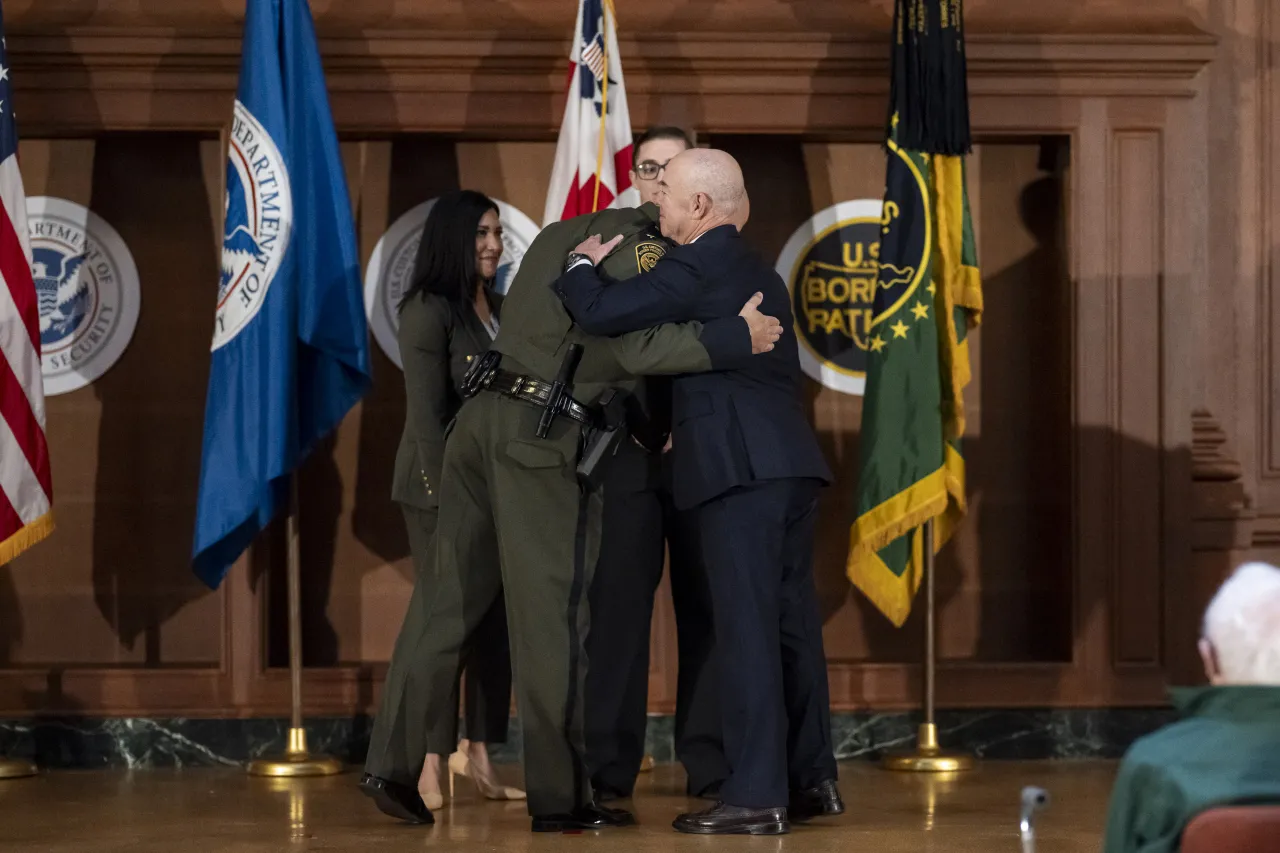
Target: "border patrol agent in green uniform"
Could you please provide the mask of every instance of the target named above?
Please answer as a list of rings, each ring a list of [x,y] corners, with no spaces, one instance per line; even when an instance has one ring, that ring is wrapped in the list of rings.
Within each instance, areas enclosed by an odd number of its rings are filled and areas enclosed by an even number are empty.
[[[739,316],[701,324],[668,325],[611,339],[589,337],[574,325],[552,289],[569,251],[591,233],[622,234],[625,239],[600,268],[616,281],[650,268],[665,250],[656,230],[657,207],[605,211],[547,226],[530,247],[504,304],[504,323],[491,351],[501,354],[501,364],[482,378],[483,388],[460,411],[445,450],[437,534],[437,580],[430,618],[434,628],[420,661],[434,670],[457,671],[462,646],[504,587],[518,709],[523,728],[526,784],[534,831],[590,829],[633,823],[630,813],[595,806],[586,765],[583,729],[584,639],[589,627],[586,593],[598,554],[602,495],[582,488],[576,475],[581,445],[595,404],[608,389],[630,389],[641,375],[728,369],[752,357],[750,326]],[[573,400],[539,438],[539,428],[553,384],[573,344],[581,346],[581,359],[566,390]],[[430,696],[427,717],[450,696]],[[495,548],[502,571],[491,570]]]

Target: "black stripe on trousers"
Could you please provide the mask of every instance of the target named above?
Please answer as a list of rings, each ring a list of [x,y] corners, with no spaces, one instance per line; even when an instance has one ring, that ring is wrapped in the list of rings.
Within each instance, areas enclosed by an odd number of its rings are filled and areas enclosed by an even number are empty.
[[[579,634],[577,621],[585,584],[586,538],[590,497],[592,493],[579,486],[579,500],[574,545],[573,573],[567,611],[570,647],[568,693],[565,704],[564,734],[574,758],[573,781],[575,802],[580,795],[583,785],[582,774],[586,756],[579,754],[573,736],[573,722],[577,706],[579,676],[578,671],[581,665],[582,639]]]

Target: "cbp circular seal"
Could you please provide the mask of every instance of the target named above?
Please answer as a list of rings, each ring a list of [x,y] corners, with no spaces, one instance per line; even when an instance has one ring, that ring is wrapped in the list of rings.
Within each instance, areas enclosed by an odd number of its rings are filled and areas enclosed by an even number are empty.
[[[882,204],[879,200],[843,201],[816,214],[793,233],[778,258],[776,270],[791,290],[801,365],[805,373],[828,388],[860,396],[864,390],[869,333],[873,323],[873,303],[879,266]]]
[[[140,286],[133,258],[122,238],[106,221],[83,206],[61,198],[36,196],[27,199],[28,228],[32,254],[32,271],[38,302],[44,390],[50,396],[68,393],[83,388],[107,372],[124,353],[135,330],[140,308]]]
[[[364,287],[366,313],[374,338],[388,358],[398,367],[402,368],[397,339],[399,320],[398,305],[410,282],[423,227],[435,198],[414,207],[395,220],[375,246],[366,269]],[[505,294],[516,274],[524,254],[540,229],[526,214],[508,203],[495,199],[503,229],[503,254],[495,277],[494,288],[498,293]]]
[[[261,308],[288,247],[293,216],[289,177],[282,157],[274,142],[254,116],[237,100],[234,107],[226,174],[224,233],[219,287],[212,350],[216,350],[232,340],[256,315]]]

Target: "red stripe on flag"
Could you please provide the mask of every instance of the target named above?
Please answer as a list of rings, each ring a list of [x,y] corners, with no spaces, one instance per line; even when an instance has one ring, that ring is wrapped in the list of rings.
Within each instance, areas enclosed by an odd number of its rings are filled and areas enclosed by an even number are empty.
[[[46,496],[52,501],[51,475],[46,437],[32,410],[24,389],[7,360],[0,357],[0,416],[6,421],[20,445]]]
[[[561,219],[562,220],[606,209],[613,201],[615,197],[606,185],[600,184],[598,201],[596,197],[596,178],[593,174],[587,182],[585,187],[581,186],[576,176],[569,190]],[[593,203],[597,204],[593,211]]]
[[[578,191],[578,202],[579,212],[583,214],[597,212],[605,209],[614,201],[614,196],[607,186],[600,184],[598,198],[596,192],[596,178],[593,176],[584,187]]]
[[[633,167],[633,145],[629,143],[614,155],[614,161],[617,190],[619,195],[633,184],[629,175]]]
[[[579,210],[579,183],[576,173],[569,189],[560,219],[563,220],[575,217],[584,211]]]
[[[15,303],[20,317],[26,327],[33,347],[40,353],[39,315],[31,269],[7,209],[0,205],[0,271]]]
[[[25,526],[20,517],[10,502],[3,489],[0,489],[0,543],[4,542],[13,536]]]

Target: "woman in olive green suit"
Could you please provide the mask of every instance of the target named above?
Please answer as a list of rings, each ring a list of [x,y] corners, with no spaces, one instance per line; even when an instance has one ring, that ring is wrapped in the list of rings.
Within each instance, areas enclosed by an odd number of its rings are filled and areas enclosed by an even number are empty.
[[[451,789],[454,774],[469,776],[489,799],[524,799],[524,792],[497,784],[485,744],[506,741],[511,691],[511,664],[503,600],[496,601],[464,651],[466,741],[457,738],[459,672],[422,672],[415,649],[432,626],[423,618],[436,585],[432,542],[438,514],[438,489],[447,427],[462,403],[458,388],[470,362],[488,349],[498,329],[502,298],[490,288],[504,247],[497,206],[481,193],[464,190],[441,195],[429,212],[416,258],[412,282],[401,300],[398,338],[407,398],[406,422],[396,457],[392,496],[403,510],[416,574],[414,592],[394,649],[366,765],[366,776],[402,789],[414,783],[426,807],[437,810],[443,803],[439,776],[441,749],[459,748],[449,759]],[[427,710],[427,696],[448,696],[443,713]]]

